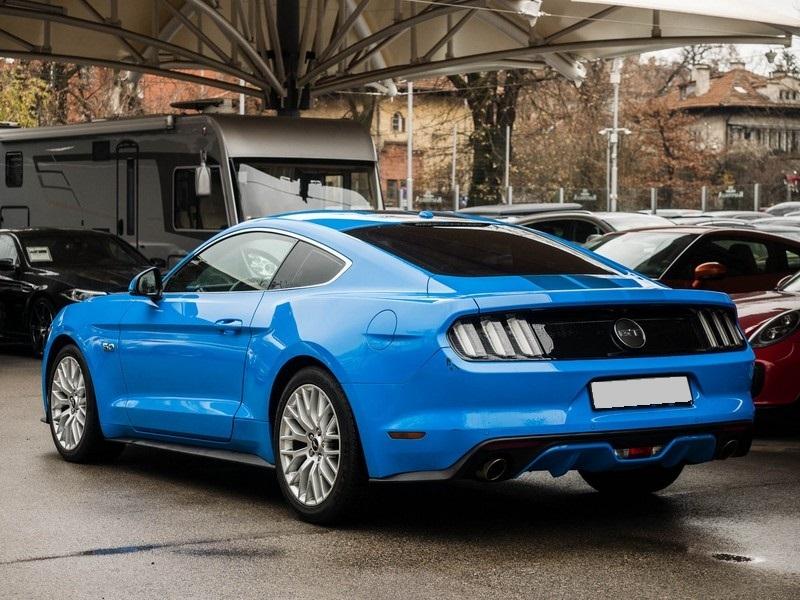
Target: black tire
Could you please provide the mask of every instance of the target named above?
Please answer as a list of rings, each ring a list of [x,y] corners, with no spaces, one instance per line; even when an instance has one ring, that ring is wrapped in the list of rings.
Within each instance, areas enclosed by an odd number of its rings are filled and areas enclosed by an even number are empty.
[[[99,421],[93,385],[90,372],[78,348],[73,345],[67,345],[60,350],[53,361],[48,372],[47,387],[48,417],[52,439],[57,450],[66,461],[78,463],[88,463],[109,460],[117,457],[124,450],[125,444],[107,441],[103,436]],[[68,357],[77,361],[84,379],[86,413],[83,433],[80,440],[74,448],[67,448],[59,441],[54,416],[54,411],[52,406],[54,377],[60,364]]]
[[[596,472],[580,471],[581,477],[592,487],[600,493],[617,496],[639,496],[653,493],[665,489],[677,480],[683,469],[683,465],[672,467],[650,466],[627,470]]]
[[[276,473],[280,489],[289,504],[303,520],[317,524],[332,524],[348,517],[360,506],[365,494],[367,481],[366,470],[359,438],[353,415],[341,386],[327,371],[313,366],[301,370],[293,376],[284,389],[276,411],[273,432],[273,447],[275,454]],[[333,408],[338,423],[339,435],[339,461],[338,470],[333,484],[327,496],[318,505],[310,506],[300,501],[291,490],[282,462],[280,451],[280,433],[281,421],[288,403],[296,390],[307,385],[317,386],[326,394]]]
[[[38,297],[33,300],[28,311],[28,335],[32,353],[38,357],[42,355],[48,332],[55,315],[55,309],[52,303],[46,297]]]

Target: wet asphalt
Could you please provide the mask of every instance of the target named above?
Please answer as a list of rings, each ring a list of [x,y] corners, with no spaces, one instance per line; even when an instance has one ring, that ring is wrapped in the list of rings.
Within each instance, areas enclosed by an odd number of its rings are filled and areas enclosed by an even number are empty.
[[[637,503],[615,503],[602,499],[573,474],[555,480],[546,474],[528,475],[515,481],[489,485],[467,482],[445,485],[375,485],[356,522],[335,530],[298,522],[281,499],[272,471],[131,447],[113,464],[83,466],[65,463],[56,453],[46,425],[40,422],[39,362],[20,353],[0,352],[0,598],[306,598],[318,600],[336,598],[800,598],[800,423],[762,432],[748,457],[692,467],[667,492]]]

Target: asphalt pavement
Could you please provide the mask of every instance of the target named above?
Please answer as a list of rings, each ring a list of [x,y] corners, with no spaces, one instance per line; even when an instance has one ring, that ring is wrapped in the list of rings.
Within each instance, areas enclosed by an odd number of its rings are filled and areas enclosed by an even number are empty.
[[[297,521],[283,501],[271,470],[131,447],[113,464],[76,466],[62,461],[53,446],[47,426],[41,422],[40,362],[20,353],[0,353],[0,598],[284,598],[323,599],[334,598],[704,598],[800,598],[800,433],[800,426],[758,438],[749,457],[687,468],[679,482],[660,495],[631,504],[603,500],[573,474],[555,480],[546,474],[531,474],[514,481],[495,484],[464,482],[445,485],[374,485],[357,521],[343,528],[322,528]]]

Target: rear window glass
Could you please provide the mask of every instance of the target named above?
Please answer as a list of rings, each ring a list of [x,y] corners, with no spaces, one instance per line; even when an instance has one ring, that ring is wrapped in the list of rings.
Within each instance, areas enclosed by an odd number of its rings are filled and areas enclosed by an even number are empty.
[[[643,231],[602,238],[596,242],[591,243],[587,246],[595,252],[649,277],[658,278],[662,276],[664,272],[690,244],[696,238],[695,234],[649,231]]]
[[[609,274],[613,271],[574,250],[546,239],[532,232],[514,228],[492,225],[479,226],[402,224],[361,228],[349,231],[350,235],[375,246],[435,274],[461,276],[541,275],[557,274]]]

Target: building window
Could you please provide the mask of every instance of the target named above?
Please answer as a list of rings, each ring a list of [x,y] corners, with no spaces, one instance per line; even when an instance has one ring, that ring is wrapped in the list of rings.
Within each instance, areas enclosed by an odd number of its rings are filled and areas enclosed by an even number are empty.
[[[210,231],[217,231],[228,226],[225,204],[220,175],[220,167],[211,167],[211,194],[207,196],[197,196],[195,189],[195,167],[180,167],[175,169],[173,181],[173,225],[175,230]]]
[[[386,197],[387,205],[394,206],[399,205],[400,187],[400,181],[395,179],[387,180]]]
[[[400,112],[395,112],[392,116],[391,125],[392,131],[396,132],[401,133],[405,131],[405,120],[403,116]]]
[[[23,156],[21,152],[8,152],[5,156],[5,179],[7,187],[22,187],[23,183]]]

